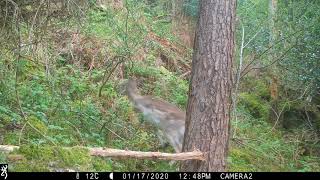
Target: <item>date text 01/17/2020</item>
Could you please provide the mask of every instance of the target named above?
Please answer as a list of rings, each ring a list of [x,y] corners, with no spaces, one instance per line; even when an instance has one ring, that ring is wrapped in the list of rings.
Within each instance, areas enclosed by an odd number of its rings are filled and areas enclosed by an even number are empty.
[[[170,179],[175,178],[173,179],[188,180],[205,180],[212,179],[231,180],[235,179],[244,180],[248,180],[252,179],[252,173],[220,173],[200,172],[185,172],[175,173],[149,172],[132,173],[126,172],[128,173],[121,173],[121,178],[125,180],[141,180],[145,179],[158,180],[163,180]]]
[[[186,173],[187,172],[179,173],[172,173],[152,172],[141,172],[139,173],[122,173],[122,179],[127,180],[141,180],[145,179],[158,180],[175,179],[187,180],[190,179],[198,180],[205,179],[211,179],[211,173],[190,173],[192,172]]]
[[[122,179],[125,180],[129,180],[142,179],[140,180],[144,179],[161,180],[169,179],[169,175],[168,173],[164,173],[158,172],[160,173],[122,173]]]
[[[175,173],[153,172],[145,172],[135,173],[129,172],[131,173],[122,173],[122,177],[121,178],[125,180],[141,180],[145,179],[158,180],[175,179],[187,180],[190,179],[198,180],[207,179],[211,179],[211,173],[199,173],[193,172],[195,173],[187,172],[189,173],[183,172],[179,173]]]

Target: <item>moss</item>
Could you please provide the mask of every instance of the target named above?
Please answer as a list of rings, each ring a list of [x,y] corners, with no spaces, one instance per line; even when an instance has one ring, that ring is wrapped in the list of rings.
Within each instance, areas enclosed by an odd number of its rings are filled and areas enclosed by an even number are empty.
[[[11,171],[18,172],[49,172],[50,170],[48,166],[42,162],[36,161],[23,160],[18,163],[14,163],[10,165],[14,165],[13,166]]]
[[[239,96],[239,103],[247,109],[248,109],[251,115],[256,118],[260,118],[266,120],[270,119],[269,118],[269,114],[270,106],[267,101],[262,100],[260,97],[254,94],[245,93],[241,93]]]
[[[24,157],[21,161],[11,160],[11,163],[13,167],[13,171],[24,172],[28,172],[32,171],[39,172],[49,171],[48,164],[49,161],[54,159],[54,156],[50,147],[46,146],[40,146],[42,147],[31,145],[29,146],[25,145],[21,145],[19,149],[11,153],[11,156],[13,153],[16,157],[17,156],[19,155]]]
[[[93,163],[92,164],[93,168],[97,171],[110,171],[114,170],[112,168],[113,161],[110,159],[105,159],[98,157],[93,157],[92,159]]]
[[[265,100],[269,100],[270,98],[270,93],[269,89],[267,85],[267,83],[266,83],[262,80],[257,80],[253,81],[255,84],[254,92],[260,97]]]
[[[240,172],[247,171],[252,171],[256,170],[249,164],[251,164],[251,160],[255,158],[255,157],[250,156],[249,153],[242,149],[236,148],[232,148],[229,153],[228,164],[229,164],[228,171]]]
[[[239,172],[248,171],[271,171],[269,172],[278,171],[285,171],[285,170],[282,166],[281,161],[277,159],[271,155],[267,154],[264,153],[269,151],[268,150],[262,151],[257,150],[259,149],[254,149],[246,147],[234,147],[230,150],[229,154],[228,163],[229,164],[228,171],[241,171]],[[248,146],[252,146],[249,143]]]
[[[251,94],[255,94],[265,100],[269,101],[270,99],[270,92],[267,81],[269,81],[268,80],[261,78],[258,79],[254,76],[247,76],[243,82],[242,85],[245,87],[242,87],[245,91]]]
[[[30,139],[40,139],[44,137],[41,134],[45,134],[48,132],[48,128],[46,124],[42,121],[36,117],[34,116],[29,116],[27,119],[27,121],[34,127],[29,127],[31,126],[27,125],[24,132],[26,137],[28,137]],[[38,133],[34,128],[35,128],[39,131]],[[41,132],[42,133],[40,134],[39,132]]]
[[[19,139],[18,132],[12,131],[14,132],[8,132],[4,134],[3,143],[4,144],[12,144],[10,145],[18,144]]]
[[[116,112],[115,112],[120,119],[128,121],[131,119],[131,116],[134,111],[133,107],[129,101],[126,97],[121,97],[117,99],[116,99],[114,103],[115,109],[116,107]]]
[[[114,87],[114,84],[110,83],[106,83],[103,88],[103,91],[101,93],[102,97],[106,98],[107,101],[109,101],[117,97],[117,93]]]
[[[58,156],[60,161],[61,161],[61,164],[66,167],[72,167],[77,166],[82,168],[80,169],[88,169],[88,165],[90,164],[91,157],[89,154],[87,149],[81,148],[75,148],[69,149],[57,148],[56,151],[56,156]]]
[[[188,82],[184,80],[182,80],[178,78],[173,78],[175,79],[171,79],[170,84],[171,87],[176,87],[171,89],[171,94],[170,98],[174,104],[177,104],[181,109],[185,109],[187,105],[187,98],[189,86],[188,87]]]
[[[155,95],[161,97],[161,98],[178,106],[182,109],[185,109],[187,102],[187,97],[188,91],[189,85],[188,87],[188,82],[176,76],[165,68],[161,66],[159,69],[162,75],[162,77],[158,79],[155,85],[154,92]]]
[[[137,76],[152,78],[152,77],[155,78],[160,77],[160,75],[161,75],[159,70],[158,69],[153,67],[147,66],[144,64],[138,62],[132,65],[134,66],[131,68],[129,67],[132,72]]]
[[[25,145],[21,146],[18,152],[25,156],[28,160],[31,160],[36,159],[40,161],[48,161],[54,158],[55,156],[53,152],[52,147],[48,146],[44,146],[28,145],[29,146]]]
[[[14,171],[49,171],[53,169],[62,168],[70,168],[82,171],[87,171],[92,169],[91,164],[91,157],[89,154],[87,149],[81,148],[79,147],[67,149],[65,148],[48,146],[22,145],[20,149],[13,153],[21,155],[25,158],[20,161],[16,162],[12,162],[14,167]]]
[[[4,127],[4,126],[9,124],[12,123],[11,117],[9,115],[1,113],[1,105],[0,107],[0,127]]]
[[[0,164],[5,164],[6,160],[6,158],[5,153],[1,152],[0,153]]]

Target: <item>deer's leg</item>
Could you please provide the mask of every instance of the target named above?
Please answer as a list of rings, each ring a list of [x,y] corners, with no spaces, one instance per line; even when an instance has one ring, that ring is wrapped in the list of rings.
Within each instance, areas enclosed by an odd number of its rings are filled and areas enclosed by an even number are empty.
[[[156,134],[159,140],[161,147],[164,148],[168,147],[170,145],[165,136],[163,132],[164,131],[162,131],[159,129],[158,129]]]

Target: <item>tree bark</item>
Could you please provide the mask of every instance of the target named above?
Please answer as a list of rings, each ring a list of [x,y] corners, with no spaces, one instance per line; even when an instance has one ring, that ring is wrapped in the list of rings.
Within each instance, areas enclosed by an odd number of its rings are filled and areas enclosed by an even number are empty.
[[[181,171],[226,171],[226,160],[228,148],[231,101],[232,73],[232,65],[234,57],[234,32],[236,0],[202,0],[200,3],[200,10],[194,46],[194,51],[188,104],[187,108],[186,129],[184,139],[183,151],[186,152],[196,148],[205,153],[205,161],[190,160],[182,162]]]

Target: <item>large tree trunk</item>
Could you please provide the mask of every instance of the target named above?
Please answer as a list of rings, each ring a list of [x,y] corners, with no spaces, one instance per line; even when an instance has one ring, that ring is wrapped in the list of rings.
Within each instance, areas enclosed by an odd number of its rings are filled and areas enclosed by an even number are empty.
[[[232,73],[232,65],[234,57],[234,32],[236,0],[202,0],[200,3],[200,11],[198,24],[194,46],[194,52],[188,105],[187,109],[186,126],[183,149],[184,152],[192,150],[196,148],[206,153],[205,157],[206,161],[196,161],[192,160],[183,162],[181,168],[182,171],[226,171],[226,160],[228,148],[230,111],[231,101]]]

